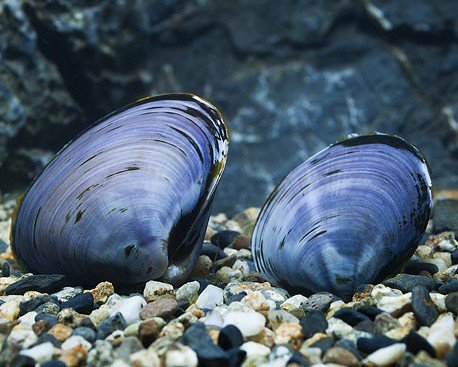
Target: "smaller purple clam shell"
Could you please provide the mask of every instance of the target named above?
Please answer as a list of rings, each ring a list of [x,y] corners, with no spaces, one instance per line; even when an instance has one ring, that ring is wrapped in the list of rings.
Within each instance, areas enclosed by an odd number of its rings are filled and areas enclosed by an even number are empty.
[[[173,94],[146,98],[115,112],[95,123],[59,152],[32,184],[19,206],[12,230],[12,248],[20,262],[33,273],[61,273],[85,285],[105,280],[128,285],[162,277],[173,284],[183,282],[190,273],[199,255],[208,221],[212,199],[225,165],[228,147],[227,130],[219,111],[213,106],[199,97],[186,94]]]
[[[397,271],[416,249],[428,222],[432,202],[430,178],[426,161],[416,148],[400,138],[381,134],[374,134],[349,138],[330,146],[310,158],[287,175],[270,196],[262,209],[254,230],[252,241],[252,249],[256,268],[272,281],[292,290],[306,292],[328,291],[343,297],[351,296],[359,284],[379,282]]]

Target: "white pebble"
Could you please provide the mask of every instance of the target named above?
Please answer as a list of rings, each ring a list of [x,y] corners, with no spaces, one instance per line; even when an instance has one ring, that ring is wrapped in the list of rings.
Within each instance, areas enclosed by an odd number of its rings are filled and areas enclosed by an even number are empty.
[[[80,287],[65,287],[60,291],[58,292],[53,294],[53,296],[57,297],[58,301],[62,303],[63,302],[65,302],[79,294],[83,292],[83,289]]]
[[[366,357],[363,363],[371,363],[379,367],[389,366],[393,364],[400,359],[403,355],[406,349],[406,345],[402,343],[397,343],[392,345],[378,350]]]
[[[39,364],[42,364],[52,359],[54,351],[54,347],[52,343],[50,342],[45,342],[29,349],[23,350],[19,353],[19,354],[27,356],[31,358],[36,362]]]
[[[217,327],[222,328],[223,324],[223,319],[220,313],[216,311],[213,311],[206,315],[206,316],[203,321],[206,326],[213,326]]]
[[[150,349],[145,349],[147,350],[141,350],[130,355],[130,364],[135,366],[136,367],[160,367],[161,365],[160,360],[157,354],[154,350]]]
[[[308,298],[302,295],[296,295],[294,296],[289,298],[280,305],[280,308],[285,310],[288,311],[294,309],[301,308],[303,302],[307,301],[309,299]]]
[[[73,335],[75,336],[71,336],[62,343],[61,348],[63,350],[70,350],[79,345],[80,345],[87,351],[91,349],[92,345],[91,343],[86,340],[81,336],[77,335]]]
[[[267,356],[271,353],[270,348],[269,348],[259,343],[258,343],[250,341],[245,343],[239,348],[243,350],[247,353],[247,357],[258,356]]]
[[[122,314],[127,324],[128,325],[132,324],[141,320],[139,314],[142,307],[146,305],[146,302],[144,298],[140,296],[134,296],[124,300],[117,305],[111,312],[110,316],[114,315],[118,312]]]
[[[216,307],[223,304],[223,299],[224,293],[222,289],[218,287],[212,285],[208,285],[199,296],[196,302],[197,306],[202,309],[208,309],[212,310]]]
[[[22,316],[17,320],[19,320],[21,325],[31,328],[32,326],[35,322],[35,317],[37,314],[37,312],[33,311],[31,311]]]
[[[455,334],[454,329],[454,322],[453,315],[450,313],[443,314],[431,325],[427,340],[434,348],[439,358],[443,358],[447,352],[453,348],[456,342]]]
[[[11,300],[7,300],[4,304],[0,305],[0,318],[4,318],[8,320],[9,321],[13,321],[18,317],[20,312],[19,305],[19,301],[15,299]]]
[[[410,292],[403,295],[395,296],[385,296],[379,299],[377,303],[377,307],[383,311],[387,312],[394,316],[401,314],[408,308],[411,303],[412,297],[412,293]]]
[[[170,367],[197,367],[198,361],[197,354],[190,348],[186,346],[180,346],[180,349],[174,350],[169,349],[166,353],[165,358],[165,366]]]
[[[152,280],[147,282],[144,290],[143,295],[147,302],[154,301],[174,294],[174,288],[170,284]]]
[[[263,331],[266,321],[265,317],[261,314],[257,312],[250,312],[232,311],[232,310],[227,312],[224,316],[224,326],[231,324],[239,328],[243,336],[247,337],[256,335]]]
[[[16,325],[12,330],[8,336],[7,341],[8,339],[8,344],[12,344],[21,345],[24,350],[30,347],[35,344],[38,338],[34,332],[29,328],[22,325]]]

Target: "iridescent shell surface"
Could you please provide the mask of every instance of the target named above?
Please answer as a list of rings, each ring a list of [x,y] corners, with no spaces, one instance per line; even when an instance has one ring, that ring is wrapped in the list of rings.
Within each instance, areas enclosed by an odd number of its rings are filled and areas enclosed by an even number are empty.
[[[94,124],[61,150],[31,185],[19,206],[12,230],[12,246],[18,260],[34,273],[61,273],[82,284],[92,284],[105,280],[127,285],[160,278],[176,284],[182,282],[188,277],[199,255],[209,216],[212,198],[224,168],[228,147],[227,129],[217,108],[198,97],[186,94],[172,94],[146,98],[113,113]]]
[[[254,230],[252,241],[252,249],[256,268],[273,282],[295,291],[307,293],[321,291],[328,291],[343,297],[349,297],[360,284],[379,282],[400,270],[404,262],[413,254],[426,228],[432,203],[431,192],[431,182],[426,161],[417,149],[400,138],[381,134],[375,134],[349,138],[330,146],[310,158],[287,175],[270,196],[262,209]]]

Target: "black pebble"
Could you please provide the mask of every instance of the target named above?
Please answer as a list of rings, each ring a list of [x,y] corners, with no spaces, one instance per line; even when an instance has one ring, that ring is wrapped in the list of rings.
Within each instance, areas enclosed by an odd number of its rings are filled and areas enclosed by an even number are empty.
[[[89,317],[86,317],[82,319],[79,326],[83,327],[87,327],[93,329],[91,330],[97,331],[97,328]]]
[[[112,316],[100,324],[98,330],[97,335],[97,339],[104,339],[112,333],[117,330],[124,330],[127,326],[127,324],[124,318],[121,313],[116,313],[116,314]]]
[[[408,351],[415,355],[422,350],[428,353],[430,356],[435,357],[435,350],[428,341],[419,334],[413,330],[411,330],[408,335],[404,337],[401,341],[405,343]]]
[[[452,312],[456,315],[458,315],[458,292],[452,292],[454,293],[449,293],[445,298],[445,303],[447,310]]]
[[[229,367],[237,367],[241,365],[246,356],[246,352],[243,350],[236,348],[226,351],[229,359]]]
[[[196,352],[199,362],[199,366],[208,367],[217,367],[227,365],[229,364],[229,356],[222,348],[214,344],[207,332],[204,324],[200,322],[196,322],[191,326],[179,340],[182,343],[188,346]]]
[[[56,348],[60,348],[62,343],[52,335],[47,333],[43,333],[43,334],[39,336],[35,344],[36,345],[43,344],[41,343],[51,342]]]
[[[227,256],[222,250],[222,249],[212,243],[206,242],[204,242],[201,253],[201,255],[205,255],[209,257],[214,261],[227,257]]]
[[[10,275],[10,266],[8,262],[6,261],[5,261],[2,266],[2,277],[9,277]]]
[[[308,359],[305,358],[299,351],[295,351],[294,353],[288,361],[286,365],[287,366],[291,364],[297,364],[303,367],[307,367],[311,365]]]
[[[85,292],[87,293],[82,293],[77,295],[69,300],[61,304],[61,309],[68,308],[74,309],[76,312],[80,313],[87,314],[91,313],[94,304],[94,300],[93,295],[89,292]]]
[[[330,293],[323,292],[319,292],[310,296],[306,301],[302,303],[302,307],[306,312],[312,310],[320,310],[324,312],[328,310],[331,303],[338,300],[339,298]]]
[[[198,292],[199,296],[210,283],[208,280],[199,278],[200,279],[196,279],[196,280],[200,285]]]
[[[29,300],[20,302],[19,306],[20,312],[20,316],[21,316],[31,311],[35,310],[40,306],[45,303],[51,301],[52,298],[48,295],[38,295],[38,296]]]
[[[304,334],[304,338],[307,339],[311,337],[316,333],[324,333],[328,326],[328,323],[325,316],[324,312],[319,310],[310,310],[305,316],[301,317],[300,322]]]
[[[454,265],[458,264],[458,249],[455,249],[451,255],[451,260],[453,265]]]
[[[53,314],[57,315],[60,310],[60,306],[53,300],[52,300],[49,302],[44,303],[35,309],[36,312],[38,313],[42,313]]]
[[[35,360],[30,357],[23,355],[17,355],[12,361],[10,365],[10,367],[35,367]]]
[[[221,329],[218,339],[218,344],[222,349],[227,350],[240,347],[244,343],[244,338],[241,332],[236,326],[232,325],[228,325]]]
[[[346,339],[342,339],[338,341],[337,341],[335,345],[336,347],[340,347],[344,348],[348,350],[354,355],[356,356],[358,360],[362,361],[364,359],[356,348],[354,343],[351,341]]]
[[[236,231],[228,230],[224,230],[219,232],[212,236],[210,240],[212,243],[220,248],[224,248],[229,246],[232,244],[235,237],[240,236],[240,233]]]
[[[188,300],[182,300],[178,302],[178,308],[179,312],[183,313],[187,311],[186,310],[190,305],[190,304]]]
[[[33,290],[42,293],[53,293],[59,290],[68,284],[68,282],[64,275],[56,274],[40,274],[38,275],[31,275],[24,279],[18,281],[8,286],[5,291],[6,295],[22,295],[28,291]]]
[[[84,326],[82,327],[78,327],[74,329],[71,335],[73,336],[77,335],[82,337],[86,340],[91,343],[91,344],[95,342],[96,338],[96,332],[91,328]]]
[[[439,287],[438,292],[442,293],[443,294],[447,294],[455,292],[458,292],[458,279],[451,279],[444,284]]]
[[[373,321],[369,319],[360,322],[354,326],[354,329],[357,330],[367,332],[371,334],[375,334],[376,333],[375,329],[375,325]]]
[[[392,339],[384,335],[378,335],[371,338],[358,338],[357,342],[357,346],[358,350],[362,351],[363,353],[370,354],[382,348],[387,347],[394,344],[398,342],[398,341]]]
[[[354,326],[359,323],[366,320],[370,320],[370,318],[364,314],[350,308],[343,308],[334,313],[333,317],[340,319],[346,323],[353,327]]]
[[[326,338],[321,339],[311,345],[310,347],[317,348],[319,348],[322,352],[323,354],[330,348],[334,345],[335,341],[334,339],[330,337],[326,337]]]
[[[449,367],[458,367],[458,343],[456,343],[453,349],[447,353],[446,357],[447,365]]]
[[[362,306],[357,308],[357,311],[367,316],[373,321],[374,321],[376,316],[381,313],[383,312],[383,311],[374,306],[368,305],[364,306]]]
[[[406,266],[404,270],[405,273],[413,275],[418,275],[423,271],[425,271],[433,275],[438,272],[438,268],[435,264],[419,261],[410,261]]]
[[[420,275],[400,274],[392,278],[385,280],[382,284],[389,287],[401,290],[404,293],[411,292],[414,287],[420,285],[424,287],[429,291],[434,290],[437,286],[434,280],[428,277]]]
[[[62,361],[58,360],[53,360],[46,362],[40,365],[40,367],[64,367],[68,366]]]
[[[423,326],[431,326],[436,320],[438,316],[438,313],[433,302],[432,301],[428,291],[425,287],[421,286],[415,286],[412,291],[412,309],[416,319]]]
[[[37,313],[37,314],[34,319],[36,323],[37,322],[41,320],[46,320],[50,322],[55,325],[57,322],[57,317],[54,315],[43,313]]]
[[[242,300],[247,294],[246,292],[242,292],[237,294],[236,294],[230,297],[227,302],[226,304],[228,305],[233,302],[238,302]]]

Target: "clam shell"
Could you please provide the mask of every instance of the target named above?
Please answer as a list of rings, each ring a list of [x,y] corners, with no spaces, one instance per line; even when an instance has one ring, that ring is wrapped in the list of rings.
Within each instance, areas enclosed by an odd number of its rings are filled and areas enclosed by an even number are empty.
[[[172,94],[146,98],[113,113],[95,123],[60,151],[35,180],[19,205],[12,229],[12,248],[20,262],[33,273],[61,273],[84,285],[106,280],[121,284],[133,284],[161,277],[170,282],[179,283],[185,280],[199,256],[214,194],[224,168],[228,149],[227,131],[220,112],[208,102],[194,95]]]
[[[432,203],[430,178],[426,161],[417,149],[400,138],[381,134],[375,134],[350,138],[330,146],[310,158],[287,175],[270,196],[262,209],[254,229],[252,240],[252,249],[256,268],[273,282],[295,291],[304,292],[328,291],[343,297],[351,295],[360,284],[378,282],[398,271],[404,262],[412,255],[419,243],[428,221]]]

